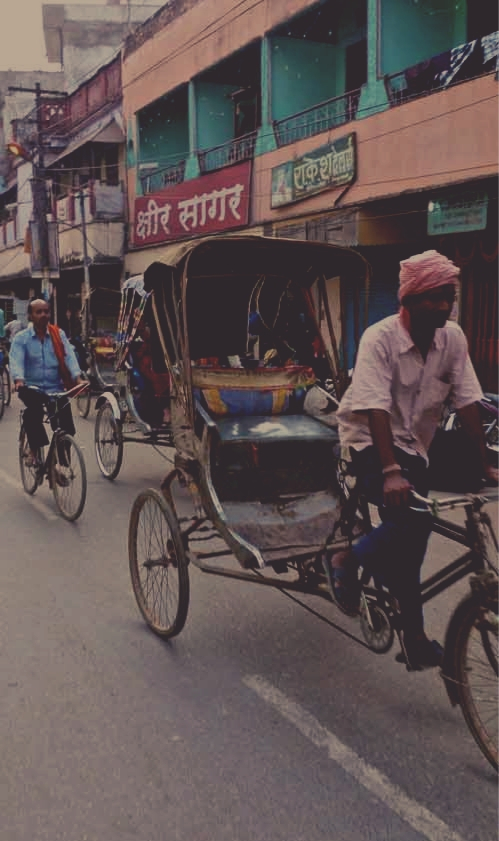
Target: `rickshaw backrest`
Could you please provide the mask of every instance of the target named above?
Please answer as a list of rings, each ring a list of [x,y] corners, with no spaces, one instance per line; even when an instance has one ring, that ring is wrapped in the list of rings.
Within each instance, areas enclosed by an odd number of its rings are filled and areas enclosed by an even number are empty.
[[[289,366],[285,368],[260,368],[256,370],[240,368],[214,368],[192,367],[192,378],[194,395],[214,418],[244,415],[265,415],[300,414],[303,410],[303,405],[307,389],[313,385],[316,379],[313,370],[304,366]]]

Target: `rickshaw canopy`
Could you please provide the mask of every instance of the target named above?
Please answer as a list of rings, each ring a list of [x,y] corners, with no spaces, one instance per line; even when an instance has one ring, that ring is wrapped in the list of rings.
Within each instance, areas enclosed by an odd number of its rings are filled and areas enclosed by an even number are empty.
[[[347,328],[351,330],[356,346],[366,322],[370,266],[356,250],[327,243],[245,235],[207,238],[173,245],[164,249],[162,260],[153,262],[143,273],[143,290],[149,296],[153,319],[153,350],[155,365],[166,367],[175,382],[185,390],[188,404],[191,388],[191,366],[196,360],[243,355],[247,348],[251,312],[256,310],[270,330],[277,320],[284,295],[291,289],[304,299],[308,312],[315,322],[338,392],[342,392],[349,368],[346,347]],[[347,326],[347,295],[351,312]]]

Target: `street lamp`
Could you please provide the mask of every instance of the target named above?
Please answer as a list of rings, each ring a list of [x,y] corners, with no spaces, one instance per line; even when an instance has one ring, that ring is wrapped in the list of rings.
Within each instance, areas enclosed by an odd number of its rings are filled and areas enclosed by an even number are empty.
[[[24,160],[32,162],[33,158],[31,154],[19,143],[15,141],[10,141],[6,146],[6,151],[15,157],[24,159]]]

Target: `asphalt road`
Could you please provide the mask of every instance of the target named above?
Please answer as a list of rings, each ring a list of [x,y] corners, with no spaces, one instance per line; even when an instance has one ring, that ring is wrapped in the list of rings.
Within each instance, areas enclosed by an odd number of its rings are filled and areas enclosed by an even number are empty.
[[[158,487],[167,466],[150,446],[128,444],[121,474],[113,484],[100,477],[93,452],[93,415],[78,424],[78,438],[84,449],[89,481],[87,504],[80,521],[72,525],[58,518],[49,489],[43,486],[32,499],[21,490],[17,458],[18,405],[16,397],[0,423],[0,519],[2,539],[0,558],[0,658],[3,702],[1,706],[0,841],[368,841],[491,841],[497,837],[497,778],[477,748],[458,709],[451,708],[437,672],[408,674],[391,653],[377,657],[363,645],[357,622],[341,616],[332,604],[309,597],[301,599],[314,613],[277,591],[205,575],[191,568],[191,605],[182,635],[167,644],[148,631],[137,609],[129,580],[127,549],[128,519],[133,500],[143,487]],[[426,611],[428,632],[440,638],[464,583],[431,601]],[[453,546],[433,537],[426,572],[453,557]]]

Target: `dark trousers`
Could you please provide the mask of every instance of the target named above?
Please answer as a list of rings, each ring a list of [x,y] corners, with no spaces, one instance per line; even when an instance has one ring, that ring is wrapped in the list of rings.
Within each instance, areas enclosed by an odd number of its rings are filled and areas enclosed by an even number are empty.
[[[47,445],[49,441],[43,421],[44,409],[43,395],[36,392],[21,388],[18,395],[27,408],[23,411],[23,423],[27,436],[30,449],[34,452],[39,448]],[[70,402],[66,397],[58,401],[58,415],[50,420],[53,431],[58,427],[73,436],[75,431]],[[55,407],[50,407],[50,414],[54,415]]]
[[[406,634],[412,636],[423,632],[423,615],[420,584],[421,580],[421,570],[432,526],[432,518],[430,512],[409,510],[407,506],[387,508],[383,505],[383,478],[381,462],[374,447],[369,447],[359,452],[352,452],[353,468],[357,477],[360,492],[365,494],[369,502],[377,505],[382,523],[369,534],[362,538],[354,548],[354,553],[359,565],[368,570],[386,586],[399,603],[403,629]],[[418,493],[425,496],[428,492],[426,463],[422,457],[410,455],[396,447],[395,452],[396,460],[403,469],[403,474]]]

